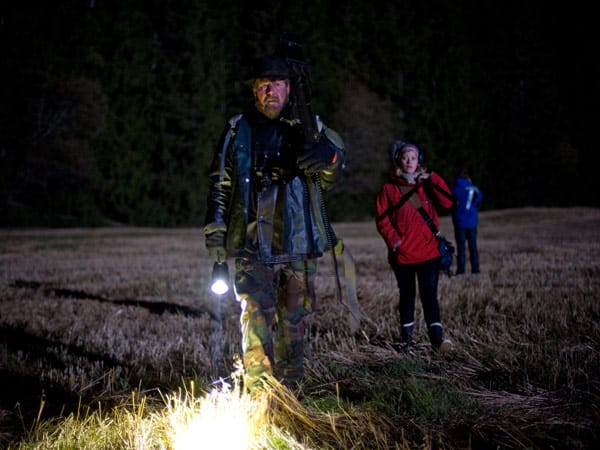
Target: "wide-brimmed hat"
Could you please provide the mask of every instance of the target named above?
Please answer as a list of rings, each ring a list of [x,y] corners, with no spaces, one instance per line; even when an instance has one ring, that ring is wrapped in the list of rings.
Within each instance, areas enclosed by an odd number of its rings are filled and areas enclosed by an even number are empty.
[[[249,74],[246,78],[245,82],[250,85],[253,84],[254,80],[261,78],[273,80],[290,79],[290,71],[284,59],[276,55],[269,55],[258,58],[254,63]]]

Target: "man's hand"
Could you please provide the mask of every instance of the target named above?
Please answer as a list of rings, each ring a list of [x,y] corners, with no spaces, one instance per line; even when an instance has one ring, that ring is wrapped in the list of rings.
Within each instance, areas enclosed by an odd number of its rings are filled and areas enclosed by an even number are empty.
[[[297,161],[299,168],[307,172],[317,172],[329,168],[336,162],[337,154],[335,147],[329,143],[328,139],[322,136],[316,143],[304,145],[303,153],[298,156]]]
[[[217,231],[206,235],[206,246],[208,253],[211,258],[217,262],[221,263],[226,261],[227,255],[225,247],[225,232]]]
[[[223,247],[211,247],[207,248],[209,256],[216,262],[218,263],[222,263],[226,261],[227,257],[226,249]]]

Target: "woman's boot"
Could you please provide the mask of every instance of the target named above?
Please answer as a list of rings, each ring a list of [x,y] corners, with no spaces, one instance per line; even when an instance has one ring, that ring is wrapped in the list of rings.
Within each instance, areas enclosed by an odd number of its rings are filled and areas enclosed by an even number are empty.
[[[405,344],[410,345],[412,344],[413,337],[414,323],[415,322],[413,322],[406,324],[402,324],[401,333],[402,342]]]
[[[448,339],[443,338],[442,326],[440,322],[436,322],[428,325],[428,333],[432,348],[437,352],[444,353],[450,351],[453,347],[452,342]]]

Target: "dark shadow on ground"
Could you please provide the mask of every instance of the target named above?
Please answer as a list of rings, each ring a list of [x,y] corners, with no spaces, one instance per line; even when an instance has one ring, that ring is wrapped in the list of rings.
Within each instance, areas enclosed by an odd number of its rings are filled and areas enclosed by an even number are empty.
[[[17,280],[9,286],[16,288],[27,288],[39,290],[40,289],[47,295],[52,295],[62,298],[67,298],[86,299],[115,304],[141,307],[146,309],[152,313],[159,315],[165,313],[177,314],[192,317],[199,317],[207,313],[213,321],[219,321],[223,319],[208,309],[195,309],[176,304],[164,302],[148,301],[128,298],[124,299],[113,299],[79,290],[48,286],[36,281]]]

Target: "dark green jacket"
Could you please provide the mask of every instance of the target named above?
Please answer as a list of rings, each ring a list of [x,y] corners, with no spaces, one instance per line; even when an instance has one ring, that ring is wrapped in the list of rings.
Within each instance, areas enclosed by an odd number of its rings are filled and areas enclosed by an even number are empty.
[[[339,180],[344,162],[344,149],[342,141],[338,134],[323,125],[319,145],[333,146],[338,154],[335,163],[316,175],[308,176],[298,169],[295,162],[297,153],[302,151],[302,142],[297,125],[283,120],[271,121],[258,112],[251,111],[230,119],[225,129],[214,157],[209,174],[209,190],[204,231],[206,235],[218,232],[222,239],[210,239],[211,246],[220,245],[225,247],[229,257],[240,256],[251,254],[267,264],[317,257],[336,243],[336,239],[327,223],[322,198],[322,190],[332,189]],[[257,127],[267,129],[278,146],[276,168],[257,168],[257,148],[252,148]],[[268,172],[265,182],[264,171]]]

